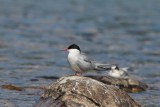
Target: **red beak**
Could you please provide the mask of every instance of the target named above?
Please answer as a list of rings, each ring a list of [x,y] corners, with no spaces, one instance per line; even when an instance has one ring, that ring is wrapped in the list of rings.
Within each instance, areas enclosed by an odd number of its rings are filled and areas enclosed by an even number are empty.
[[[69,49],[65,48],[63,49],[61,50],[63,51],[67,51]]]

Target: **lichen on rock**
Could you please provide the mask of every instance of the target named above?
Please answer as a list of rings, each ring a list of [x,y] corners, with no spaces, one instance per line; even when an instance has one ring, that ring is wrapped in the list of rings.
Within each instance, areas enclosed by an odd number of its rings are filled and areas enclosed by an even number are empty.
[[[70,77],[63,77],[52,83],[45,91],[41,97],[41,98],[37,103],[35,106],[36,107],[140,107],[140,105],[135,102],[127,93],[122,90],[121,90],[116,87],[109,85],[107,85],[103,83],[93,79],[86,77],[72,76],[68,76]]]

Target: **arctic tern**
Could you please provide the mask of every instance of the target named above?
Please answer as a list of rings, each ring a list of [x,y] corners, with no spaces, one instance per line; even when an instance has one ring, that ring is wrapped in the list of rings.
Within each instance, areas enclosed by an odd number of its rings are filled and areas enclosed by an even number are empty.
[[[129,68],[119,68],[118,65],[114,65],[110,67],[112,68],[111,69],[108,73],[108,75],[113,77],[120,78],[128,78],[128,73],[127,72]]]
[[[75,75],[80,75],[84,72],[89,71],[102,71],[109,70],[112,65],[113,67],[113,64],[104,64],[93,61],[90,60],[85,54],[81,52],[81,50],[79,46],[75,44],[71,44],[73,45],[68,46],[68,48],[64,49],[64,51],[68,51],[69,52],[68,55],[68,61],[72,70],[75,72]]]

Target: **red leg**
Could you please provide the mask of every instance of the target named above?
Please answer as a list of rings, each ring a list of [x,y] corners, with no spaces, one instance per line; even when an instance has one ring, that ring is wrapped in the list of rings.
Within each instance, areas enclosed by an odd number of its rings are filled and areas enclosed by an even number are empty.
[[[77,73],[70,75],[73,76],[81,76],[82,74],[83,73],[75,72]]]

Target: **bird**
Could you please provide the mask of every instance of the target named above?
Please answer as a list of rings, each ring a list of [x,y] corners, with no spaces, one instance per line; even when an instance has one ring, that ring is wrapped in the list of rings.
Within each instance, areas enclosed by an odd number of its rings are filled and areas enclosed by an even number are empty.
[[[109,70],[112,65],[113,64],[105,64],[99,63],[95,61],[89,60],[91,59],[82,52],[81,51],[80,47],[76,44],[70,44],[72,45],[68,46],[69,47],[62,50],[67,51],[68,51],[68,61],[71,68],[75,73],[75,75],[80,75],[85,72],[90,71],[100,71]]]
[[[128,78],[129,74],[127,72],[129,68],[128,67],[124,68],[119,68],[118,65],[114,65],[112,66],[111,67],[111,68],[109,72],[108,73],[109,76],[117,78]]]

